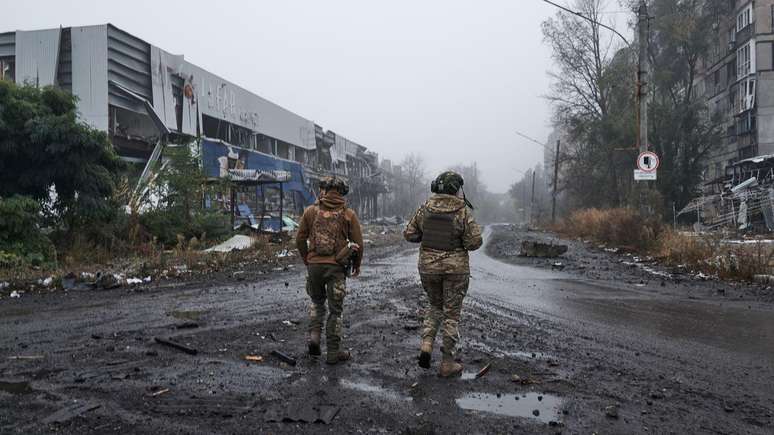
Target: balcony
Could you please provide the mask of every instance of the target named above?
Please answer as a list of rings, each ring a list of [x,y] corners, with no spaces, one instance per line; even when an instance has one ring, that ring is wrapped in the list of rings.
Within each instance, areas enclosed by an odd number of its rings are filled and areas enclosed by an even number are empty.
[[[747,42],[754,36],[755,32],[755,22],[754,22],[737,32],[735,38],[735,46],[739,47],[743,45]]]

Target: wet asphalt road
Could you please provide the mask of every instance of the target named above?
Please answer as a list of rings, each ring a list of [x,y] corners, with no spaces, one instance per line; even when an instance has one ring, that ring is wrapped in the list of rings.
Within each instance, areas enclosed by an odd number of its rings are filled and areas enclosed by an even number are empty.
[[[580,279],[562,273],[503,263],[486,255],[483,249],[472,254],[472,291],[468,294],[479,299],[495,298],[522,311],[544,318],[565,323],[569,326],[596,333],[623,334],[666,347],[675,347],[682,350],[695,349],[719,357],[734,358],[769,364],[774,363],[774,314],[768,305],[742,301],[697,301],[663,292],[657,283],[640,287],[613,281],[599,281]]]
[[[416,275],[416,250],[406,250],[367,262],[361,279],[351,281],[346,304],[346,341],[356,356],[349,365],[331,368],[303,355],[306,302],[300,269],[216,284],[204,282],[141,291],[75,292],[0,299],[0,433],[46,433],[53,429],[67,433],[244,433],[349,432],[478,433],[506,432],[563,433],[772,433],[774,401],[774,311],[764,304],[691,300],[654,285],[641,287],[612,281],[588,281],[569,274],[501,263],[479,251],[472,255],[472,283],[463,314],[461,356],[467,367],[463,380],[445,381],[415,367],[418,328],[425,302]],[[341,408],[330,426],[272,422],[289,416],[295,420],[311,404]],[[58,424],[42,420],[76,402],[101,404],[99,408]],[[152,343],[155,336],[169,337],[200,351],[195,357]],[[284,366],[268,354],[277,349],[300,358],[296,367]],[[492,371],[477,381],[472,375],[490,361]],[[244,355],[263,355],[264,364],[245,363]],[[177,329],[184,322],[197,322],[196,329]],[[530,382],[512,383],[514,373]],[[20,356],[41,356],[30,360],[8,359]]]

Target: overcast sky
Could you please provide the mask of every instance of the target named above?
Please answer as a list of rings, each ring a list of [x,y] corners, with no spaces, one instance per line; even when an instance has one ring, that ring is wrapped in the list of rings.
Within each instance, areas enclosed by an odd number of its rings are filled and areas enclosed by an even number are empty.
[[[557,11],[539,0],[435,1],[335,1],[247,1],[47,0],[23,0],[4,5],[0,20],[0,31],[110,23],[172,53],[185,55],[186,59],[354,141],[396,162],[412,151],[421,154],[432,174],[455,164],[477,162],[484,181],[492,191],[504,192],[523,170],[542,162],[542,148],[515,135],[517,130],[545,142],[550,131],[550,109],[543,97],[550,85],[546,73],[551,67],[550,53],[542,41],[540,22]],[[610,10],[621,10],[616,1],[610,0]],[[571,0],[557,0],[566,5]]]

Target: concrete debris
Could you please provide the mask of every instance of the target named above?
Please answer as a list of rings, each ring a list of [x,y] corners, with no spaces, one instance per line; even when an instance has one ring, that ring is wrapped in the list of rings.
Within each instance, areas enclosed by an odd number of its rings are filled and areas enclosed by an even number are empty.
[[[613,419],[617,419],[619,418],[618,409],[618,405],[611,405],[606,407],[605,408],[605,413],[606,417]]]
[[[535,258],[550,258],[559,257],[568,251],[568,245],[557,245],[531,241],[523,241],[522,243],[520,256]]]
[[[245,235],[236,235],[222,243],[205,250],[205,252],[216,252],[225,253],[230,252],[236,250],[243,250],[248,249],[255,244],[256,240],[249,236]]]
[[[120,287],[123,278],[119,275],[111,273],[106,273],[98,272],[96,275],[96,286],[101,289],[108,290]]]

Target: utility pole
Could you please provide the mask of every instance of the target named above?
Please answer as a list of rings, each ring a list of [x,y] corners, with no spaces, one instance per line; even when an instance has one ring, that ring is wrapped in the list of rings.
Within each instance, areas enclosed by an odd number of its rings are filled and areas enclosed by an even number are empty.
[[[648,93],[649,70],[648,65],[649,31],[649,19],[645,0],[640,0],[638,13],[639,50],[638,63],[637,86],[638,112],[637,118],[638,130],[638,147],[640,153],[648,151],[649,142],[648,139],[648,101],[647,97]],[[639,189],[639,198],[640,212],[645,214],[648,206],[645,196],[646,189]]]
[[[557,140],[556,145],[553,179],[552,211],[551,220],[552,224],[555,224],[556,208],[557,193],[558,185],[559,157],[560,149],[560,140]]]
[[[535,178],[536,172],[533,168],[532,175],[532,190],[531,197],[530,210],[529,223],[531,226],[534,213],[535,188]]]

